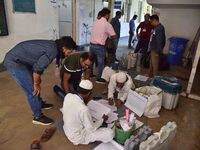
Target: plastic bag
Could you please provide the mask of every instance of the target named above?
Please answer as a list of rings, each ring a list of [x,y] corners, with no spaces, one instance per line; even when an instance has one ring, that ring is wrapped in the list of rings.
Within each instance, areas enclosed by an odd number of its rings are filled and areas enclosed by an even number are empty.
[[[146,107],[144,112],[144,116],[148,117],[149,118],[154,118],[159,117],[159,112],[161,108],[162,104],[162,90],[159,88],[152,86],[146,86],[138,88],[136,90],[137,94],[138,93],[144,97],[148,99],[147,102]]]

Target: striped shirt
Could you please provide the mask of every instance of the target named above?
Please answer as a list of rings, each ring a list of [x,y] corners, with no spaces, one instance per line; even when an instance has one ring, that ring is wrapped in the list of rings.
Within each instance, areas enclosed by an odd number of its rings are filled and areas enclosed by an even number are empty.
[[[80,64],[80,59],[81,53],[75,53],[69,56],[65,59],[60,71],[61,81],[63,78],[64,73],[66,73],[71,74],[70,81],[71,82],[75,81],[76,80],[80,80],[81,78],[82,72],[83,74],[83,69]]]

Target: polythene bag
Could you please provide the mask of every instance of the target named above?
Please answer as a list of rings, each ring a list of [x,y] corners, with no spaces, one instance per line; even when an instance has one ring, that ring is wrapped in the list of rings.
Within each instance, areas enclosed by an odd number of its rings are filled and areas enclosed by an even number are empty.
[[[159,117],[159,112],[161,108],[162,104],[162,90],[159,88],[152,86],[146,86],[136,89],[136,92],[140,93],[138,94],[142,94],[148,99],[147,102],[146,107],[144,112],[144,116],[148,117],[149,118],[154,118]]]
[[[149,118],[154,118],[159,117],[159,112],[161,108],[162,104],[162,94],[157,94],[159,95],[155,94],[157,95],[151,95],[148,99],[145,110],[144,115],[145,116]]]

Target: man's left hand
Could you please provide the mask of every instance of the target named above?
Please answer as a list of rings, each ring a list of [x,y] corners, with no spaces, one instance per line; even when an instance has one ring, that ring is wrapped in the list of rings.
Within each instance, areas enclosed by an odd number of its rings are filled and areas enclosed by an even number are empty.
[[[36,83],[38,84],[34,84],[34,87],[33,96],[38,96],[40,94],[41,86],[40,88],[40,83]]]
[[[119,99],[115,100],[115,106],[118,108],[122,106],[123,104],[124,103],[120,100]]]

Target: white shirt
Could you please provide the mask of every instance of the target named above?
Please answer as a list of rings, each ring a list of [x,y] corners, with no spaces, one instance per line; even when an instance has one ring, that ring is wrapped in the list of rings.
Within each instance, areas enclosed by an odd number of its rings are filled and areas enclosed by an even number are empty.
[[[92,118],[88,108],[83,101],[78,95],[69,93],[65,97],[62,112],[63,112],[63,116],[64,126],[63,124],[64,131],[69,140],[75,145],[77,145],[81,143],[85,143],[85,139],[84,137],[88,134],[95,131],[102,125],[103,121],[103,119],[99,120],[94,123],[92,120]]]
[[[114,98],[114,95],[115,91],[119,92],[118,97],[123,103],[127,98],[129,91],[131,88],[133,84],[132,78],[127,74],[125,75],[129,78],[128,79],[125,83],[123,87],[121,89],[117,87],[117,73],[116,73],[112,75],[110,79],[110,81],[108,87],[108,98]]]

